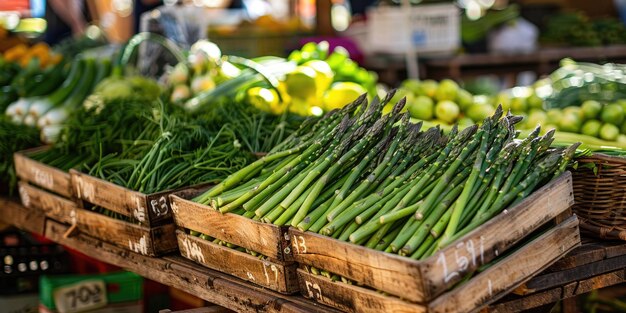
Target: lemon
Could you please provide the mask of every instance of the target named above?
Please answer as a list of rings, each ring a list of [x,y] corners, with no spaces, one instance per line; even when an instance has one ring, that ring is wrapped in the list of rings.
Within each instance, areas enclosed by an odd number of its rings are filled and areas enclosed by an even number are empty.
[[[362,86],[353,82],[339,82],[332,85],[330,89],[325,92],[323,99],[323,108],[328,111],[333,110],[331,109],[341,108],[357,99],[358,97],[367,92]]]
[[[288,106],[288,108],[289,112],[294,113],[301,116],[308,116],[312,115],[312,113],[311,106],[306,102],[308,101],[298,98],[293,98]]]
[[[588,100],[584,102],[583,102],[581,106],[581,109],[582,113],[586,119],[597,119],[602,109],[602,105],[598,102],[593,100]]]
[[[434,103],[432,99],[428,97],[424,96],[418,96],[412,101],[407,103],[406,107],[411,117],[427,121],[432,119],[434,115]]]
[[[458,117],[460,113],[460,110],[457,104],[451,101],[445,100],[443,101],[439,101],[436,105],[435,110],[435,114],[438,119],[443,121],[451,125]]]
[[[459,89],[458,84],[454,81],[450,79],[443,79],[439,84],[437,88],[435,93],[435,97],[438,101],[442,101],[447,100],[452,101],[456,100]]]
[[[287,74],[285,78],[285,84],[287,92],[290,96],[302,99],[306,99],[310,97],[315,97],[318,93],[316,80],[317,72],[313,69],[309,67],[299,66],[293,71]]]
[[[318,60],[312,60],[303,64],[302,66],[309,67],[313,69],[316,72],[315,79],[317,90],[320,93],[322,93],[329,88],[333,81],[334,77],[334,73],[328,63],[324,61]]]
[[[624,111],[619,104],[608,104],[602,109],[601,114],[601,120],[606,123],[610,123],[614,125],[621,125],[624,120]]]
[[[281,104],[278,98],[278,95],[275,90],[261,87],[253,87],[247,90],[246,95],[247,102],[258,109],[276,114],[282,114],[285,108]]]

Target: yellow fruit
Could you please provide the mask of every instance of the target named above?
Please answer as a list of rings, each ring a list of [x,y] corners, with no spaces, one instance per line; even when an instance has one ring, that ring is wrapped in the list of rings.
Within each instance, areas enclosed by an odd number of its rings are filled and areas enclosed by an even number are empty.
[[[322,93],[329,88],[333,81],[334,73],[330,67],[325,61],[317,60],[312,60],[307,62],[302,65],[303,66],[309,67],[315,70],[316,74],[315,78],[317,91],[321,94]]]
[[[316,80],[317,72],[313,69],[309,67],[299,66],[292,72],[287,74],[285,79],[285,83],[287,91],[289,95],[295,98],[305,99],[317,96],[317,85]]]
[[[252,87],[247,91],[246,96],[248,103],[261,110],[275,114],[279,114],[283,113],[287,106],[281,104],[279,100],[278,95],[275,90],[259,87]]]
[[[324,94],[323,101],[323,109],[329,111],[334,109],[341,108],[357,99],[358,97],[367,92],[362,86],[353,82],[339,82],[332,85],[330,89]]]

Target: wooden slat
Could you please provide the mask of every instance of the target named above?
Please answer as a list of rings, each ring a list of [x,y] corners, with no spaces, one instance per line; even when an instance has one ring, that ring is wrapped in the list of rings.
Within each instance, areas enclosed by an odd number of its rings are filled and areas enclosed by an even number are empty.
[[[50,148],[46,146],[17,152],[14,155],[14,163],[16,174],[20,179],[54,192],[67,198],[71,198],[73,196],[73,192],[71,184],[71,179],[69,173],[60,170],[29,158],[27,154],[48,149]]]
[[[76,203],[68,199],[56,195],[34,186],[24,181],[20,181],[18,184],[19,192],[22,203],[25,207],[41,210],[43,214],[58,221],[66,223],[71,223],[71,219],[70,217],[71,211],[77,209]]]
[[[474,312],[505,295],[525,281],[537,274],[576,247],[580,245],[580,237],[577,218],[574,216],[543,234],[538,238],[527,244],[463,284],[437,298],[428,305],[428,313],[456,312]]]
[[[188,200],[181,197],[177,193],[169,196],[170,197],[176,225],[182,228],[193,230],[207,235],[245,248],[262,254],[274,260],[286,261],[290,261],[291,257],[288,240],[287,231],[287,227],[282,227],[271,224],[263,223],[258,222],[239,215],[229,213],[223,214],[205,205]],[[191,198],[192,195],[185,195]]]
[[[69,227],[49,219],[46,224],[46,236],[52,240],[77,250],[89,256],[129,270],[147,278],[175,288],[182,289],[205,300],[238,312],[274,312],[291,313],[320,312],[339,312],[328,307],[314,304],[299,297],[287,296],[258,287],[235,278],[206,268],[200,268],[194,263],[179,256],[171,256],[159,258],[148,257],[133,253],[84,234],[68,238],[64,238],[61,234],[67,231]],[[14,210],[19,213],[18,209],[24,209],[18,205]],[[16,225],[23,228],[23,223]],[[0,216],[4,220],[6,216]]]
[[[154,226],[158,225],[157,221],[151,220],[150,212],[146,195],[114,184],[71,169],[70,173],[72,178],[74,191],[79,200],[83,200],[91,204],[99,206],[131,218],[135,220],[142,225],[150,226]],[[171,212],[169,217],[171,219]]]
[[[72,214],[75,218],[75,224],[80,231],[99,239],[140,254],[150,256],[156,256],[171,252],[176,251],[177,247],[177,242],[175,236],[175,225],[171,224],[148,228],[148,227],[138,225],[105,216],[101,214],[81,209],[77,209]]]
[[[624,267],[626,263],[626,255],[622,255],[620,256],[611,258],[587,264],[577,267],[557,272],[549,273],[537,276],[525,284],[526,289],[530,292],[534,292],[552,288],[583,279],[587,277],[591,277],[616,270]]]
[[[311,274],[302,269],[298,269],[298,277],[301,291],[305,297],[336,308],[346,312],[376,313],[387,312],[404,313],[402,312],[422,313],[426,313],[426,308],[420,305],[407,302],[395,297],[384,295],[376,291],[357,286],[350,285],[340,282],[335,282],[324,276]]]
[[[299,263],[326,270],[351,279],[363,284],[418,303],[423,303],[433,299],[458,282],[468,273],[472,272],[482,265],[488,263],[540,227],[570,208],[573,203],[571,175],[568,171],[558,179],[543,187],[516,206],[505,211],[431,257],[423,261],[417,261],[391,254],[373,250],[309,232],[302,232],[296,229],[289,229],[294,259]]]
[[[528,310],[559,301],[560,300],[589,292],[593,290],[607,287],[626,282],[626,276],[623,269],[603,274],[593,277],[570,283],[566,285],[521,297],[514,297],[495,304],[487,309],[488,312],[516,312]]]
[[[299,291],[296,274],[296,270],[297,264],[293,263],[288,264],[266,260],[262,260],[249,254],[216,244],[185,233],[177,229],[177,237],[180,250],[182,256],[209,268],[240,278],[281,293],[291,294]]]
[[[0,219],[4,222],[14,225],[24,230],[32,232],[40,235],[44,235],[45,225],[45,217],[42,211],[22,206],[17,200],[0,197],[0,210],[3,214],[0,214]]]

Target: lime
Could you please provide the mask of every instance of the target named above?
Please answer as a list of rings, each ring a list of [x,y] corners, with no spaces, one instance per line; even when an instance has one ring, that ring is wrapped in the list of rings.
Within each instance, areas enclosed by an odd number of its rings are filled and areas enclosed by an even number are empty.
[[[395,94],[389,102],[390,104],[394,105],[403,98],[406,98],[406,104],[410,103],[414,101],[415,97],[412,92],[411,92],[407,89],[402,88],[398,88]],[[406,105],[402,112],[406,112]]]
[[[621,144],[626,144],[626,135],[622,134],[619,134],[621,135],[618,135],[617,142]]]
[[[500,105],[502,105],[503,112],[507,112],[511,107],[511,97],[508,93],[504,92],[500,92],[496,97],[495,102],[496,100],[495,106]]]
[[[437,88],[435,93],[435,97],[438,101],[442,101],[446,100],[453,101],[456,99],[458,92],[459,88],[458,84],[454,81],[450,79],[443,79],[439,84]]]
[[[541,133],[544,134],[553,129],[558,129],[558,127],[556,125],[552,124],[545,124],[541,129]]]
[[[420,94],[421,87],[421,83],[419,80],[415,79],[408,79],[404,81],[403,81],[400,87],[404,89],[406,89],[410,91],[416,95]]]
[[[423,80],[420,85],[420,87],[417,93],[419,95],[424,95],[433,98],[438,88],[438,84],[436,81],[432,80]]]
[[[436,105],[435,110],[435,114],[437,118],[451,125],[458,117],[460,113],[460,110],[457,104],[451,101],[445,100],[443,101],[439,101]]]
[[[563,131],[576,133],[577,132],[578,132],[582,125],[582,120],[578,114],[574,112],[563,112],[563,114],[559,122],[558,123],[558,128]]]
[[[527,98],[527,103],[529,108],[532,109],[542,109],[543,107],[543,99],[538,96],[534,93]]]
[[[581,110],[586,120],[587,119],[597,119],[602,109],[602,105],[598,102],[593,100],[588,100],[584,102],[583,102],[581,106]]]
[[[323,99],[323,105],[325,110],[329,111],[334,109],[341,108],[357,99],[358,97],[367,92],[362,86],[356,83],[352,82],[338,82],[333,84],[330,89],[325,92]]]
[[[598,137],[602,124],[600,121],[596,120],[588,120],[588,121],[584,123],[581,129],[581,133],[585,135],[596,137]]]
[[[600,129],[599,136],[602,139],[610,141],[614,141],[618,138],[619,134],[619,130],[618,127],[610,123],[604,123]]]
[[[321,93],[328,89],[332,83],[334,77],[334,73],[330,67],[325,61],[317,60],[312,60],[303,64],[302,66],[309,67],[313,69],[316,73],[315,79],[316,83],[317,91]]]
[[[546,112],[548,119],[548,123],[556,125],[560,120],[562,116],[562,112],[558,109],[554,108],[556,109],[550,109]]]
[[[479,104],[492,106],[493,104],[494,99],[492,97],[485,95],[477,95],[473,97],[473,103],[475,104]]]
[[[512,112],[517,113],[527,112],[528,108],[528,106],[527,101],[525,97],[514,97],[513,99],[512,97],[510,104],[510,108]]]
[[[526,126],[529,128],[533,128],[537,126],[547,125],[548,117],[547,113],[541,110],[537,109],[533,109],[530,113],[526,122]]]
[[[621,128],[620,129],[622,134],[626,134],[626,120],[621,126]]]
[[[619,104],[623,109],[626,114],[626,99],[621,99],[616,101],[616,104]]]
[[[457,95],[456,101],[459,105],[462,111],[466,110],[474,103],[474,99],[473,95],[469,92],[463,89],[459,89]]]
[[[316,96],[317,92],[317,85],[316,80],[317,72],[313,69],[309,67],[299,66],[291,72],[286,75],[285,82],[286,87],[287,91],[290,96],[305,99]]]
[[[466,112],[466,116],[473,120],[473,121],[477,123],[481,122],[486,118],[490,116],[494,113],[495,109],[490,105],[486,104],[473,104],[468,108]]]
[[[464,118],[460,118],[457,122],[459,129],[463,129],[473,125],[475,124],[473,120],[467,117],[462,117]]]
[[[584,115],[584,114],[581,108],[577,106],[571,106],[563,109],[563,114],[571,114],[578,115],[583,121],[585,120]]]
[[[434,109],[434,103],[432,99],[428,97],[424,96],[418,96],[412,101],[407,103],[406,107],[411,117],[427,121],[433,119]]]
[[[606,123],[610,123],[614,125],[621,125],[624,120],[624,111],[619,104],[608,104],[602,109],[601,114],[601,120]]]

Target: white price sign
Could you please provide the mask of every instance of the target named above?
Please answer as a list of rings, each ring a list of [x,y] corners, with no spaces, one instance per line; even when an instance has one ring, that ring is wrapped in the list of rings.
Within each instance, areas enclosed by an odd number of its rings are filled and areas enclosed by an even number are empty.
[[[74,313],[83,312],[103,307],[107,305],[106,286],[103,280],[86,280],[70,285],[58,288],[53,292],[53,296],[56,308],[59,313]]]

